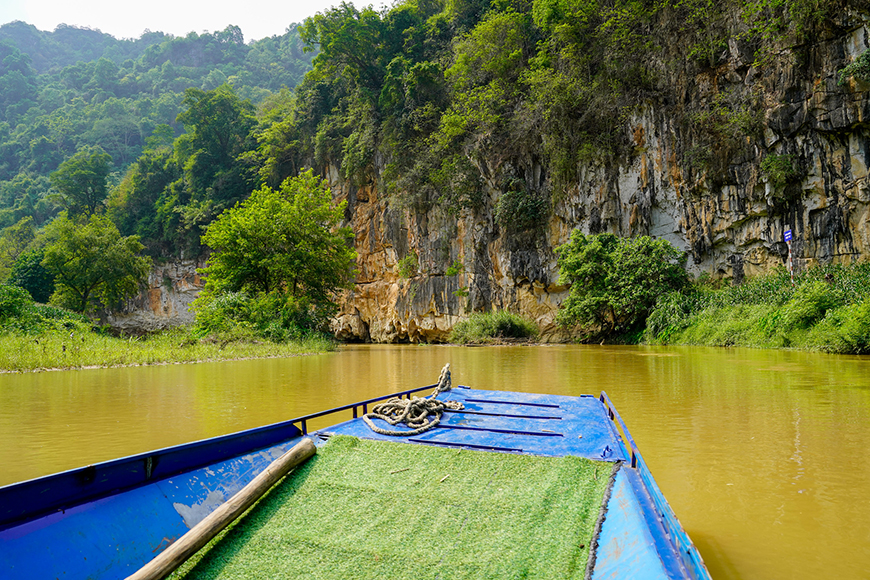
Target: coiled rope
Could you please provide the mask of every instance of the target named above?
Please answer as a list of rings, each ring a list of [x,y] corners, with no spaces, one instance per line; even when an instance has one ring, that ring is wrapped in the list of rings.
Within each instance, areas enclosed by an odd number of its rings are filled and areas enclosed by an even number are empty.
[[[457,401],[449,401],[443,402],[436,399],[438,395],[451,389],[451,382],[450,363],[442,369],[436,388],[429,397],[414,397],[410,399],[392,398],[373,407],[369,413],[363,415],[363,419],[373,432],[384,435],[395,436],[411,436],[420,434],[433,428],[439,424],[445,409],[460,410],[464,408],[463,404]],[[411,430],[390,430],[374,425],[373,418],[381,419],[393,426],[400,424],[407,425]]]

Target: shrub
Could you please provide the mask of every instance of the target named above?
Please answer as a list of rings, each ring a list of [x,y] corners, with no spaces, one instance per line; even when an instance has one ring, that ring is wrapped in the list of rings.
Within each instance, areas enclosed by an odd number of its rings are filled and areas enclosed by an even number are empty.
[[[783,321],[788,328],[806,328],[821,320],[829,310],[843,303],[825,282],[819,281],[812,281],[799,286],[795,292],[794,297],[785,304],[782,309]]]
[[[851,77],[859,81],[866,82],[870,81],[870,50],[865,50],[862,54],[857,57],[853,62],[839,71],[839,79],[838,84],[841,85],[845,84],[847,78]]]
[[[789,154],[769,154],[763,160],[760,165],[761,171],[770,181],[774,186],[781,187],[794,180],[800,176],[798,169],[795,166],[795,160],[793,155]]]
[[[508,231],[523,232],[538,229],[547,219],[547,203],[542,197],[532,194],[525,189],[518,187],[505,192],[500,197],[495,209],[495,219],[497,223]]]
[[[9,284],[20,287],[28,291],[31,296],[36,302],[47,303],[55,290],[55,278],[41,263],[45,255],[45,249],[38,249],[23,253],[13,263],[8,280]]]
[[[413,251],[397,262],[397,269],[398,273],[401,278],[410,278],[416,276],[418,272],[419,263],[417,254]]]
[[[27,311],[30,305],[32,305],[32,299],[27,291],[17,286],[7,285],[0,285],[0,325],[11,319],[22,317]]]
[[[282,292],[262,293],[252,296],[244,292],[225,292],[217,294],[204,294],[195,302],[196,318],[194,333],[198,338],[209,337],[222,341],[253,340],[258,338],[277,343],[299,340],[326,330],[329,317],[333,310],[325,307],[317,308],[311,301]]]
[[[500,339],[522,339],[536,337],[539,331],[534,323],[518,315],[502,311],[482,313],[472,314],[469,318],[458,323],[453,329],[449,338],[451,342],[463,344],[496,342]]]
[[[68,311],[59,307],[35,304],[27,291],[17,286],[5,285],[0,285],[0,330],[10,331],[14,333],[39,334],[54,329],[78,329],[85,332],[91,328],[90,322],[86,316]]]
[[[579,326],[585,327],[584,332],[610,334],[636,330],[643,325],[660,297],[688,286],[689,279],[684,267],[688,257],[665,240],[651,238],[644,236],[632,239],[619,238],[609,233],[587,237],[575,229],[568,243],[558,248],[561,282],[571,284],[568,298],[563,302],[556,321],[564,327]]]

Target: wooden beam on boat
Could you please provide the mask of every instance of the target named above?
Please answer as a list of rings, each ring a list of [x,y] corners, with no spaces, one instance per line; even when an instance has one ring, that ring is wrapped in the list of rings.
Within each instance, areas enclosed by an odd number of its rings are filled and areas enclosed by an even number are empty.
[[[316,448],[311,439],[305,438],[275,461],[235,495],[187,532],[178,540],[126,580],[161,580],[168,575],[211,540],[228,525],[243,513],[292,469],[306,461],[315,454]]]

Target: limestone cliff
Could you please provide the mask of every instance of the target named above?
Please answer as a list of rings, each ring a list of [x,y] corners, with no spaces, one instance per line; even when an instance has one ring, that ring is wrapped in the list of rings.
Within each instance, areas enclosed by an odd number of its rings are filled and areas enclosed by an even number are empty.
[[[203,267],[204,263],[194,260],[171,260],[156,264],[152,270],[139,295],[127,301],[119,311],[100,313],[101,324],[107,324],[118,331],[128,334],[140,334],[192,323],[195,318],[190,306],[204,286],[204,282],[197,269]]]
[[[334,168],[326,169],[337,199],[348,200],[347,217],[355,232],[359,272],[355,288],[344,295],[333,330],[342,339],[387,342],[443,341],[454,324],[470,312],[505,308],[537,321],[547,339],[560,339],[553,317],[567,289],[559,284],[555,250],[576,227],[587,233],[612,232],[622,236],[647,235],[664,238],[690,254],[689,271],[737,280],[785,264],[788,252],[782,233],[792,229],[794,265],[798,270],[817,263],[858,261],[870,255],[870,100],[866,86],[851,78],[841,85],[837,73],[870,47],[870,34],[863,15],[844,12],[835,26],[809,43],[785,47],[759,67],[751,48],[733,39],[715,68],[674,67],[661,80],[663,97],[644,102],[627,120],[623,129],[631,142],[631,152],[615,161],[577,159],[578,179],[562,193],[553,193],[551,170],[530,159],[511,165],[497,159],[478,161],[486,182],[484,199],[478,208],[457,211],[435,206],[425,210],[398,206],[384,192],[379,163],[373,183],[360,187],[342,181]],[[499,175],[518,172],[531,187],[550,192],[547,223],[533,231],[515,232],[495,218],[495,208],[504,191]],[[782,178],[764,162],[786,160],[790,171]],[[700,137],[697,127],[705,122],[713,128]]]

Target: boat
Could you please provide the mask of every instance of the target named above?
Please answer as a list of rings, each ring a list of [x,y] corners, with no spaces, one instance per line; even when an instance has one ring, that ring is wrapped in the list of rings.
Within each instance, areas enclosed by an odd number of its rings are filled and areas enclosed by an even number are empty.
[[[586,569],[582,576],[595,580],[613,578],[710,579],[701,556],[661,492],[628,429],[607,394],[567,396],[506,391],[480,390],[460,385],[446,390],[442,379],[438,384],[415,388],[330,409],[267,426],[100,463],[10,485],[0,488],[0,578],[58,578],[103,580],[129,577],[154,562],[216,515],[269,470],[270,466],[309,439],[320,450],[343,438],[390,449],[411,450],[435,449],[486,455],[488,461],[513,461],[523,458],[580,458],[606,466],[611,476],[605,484],[591,545],[584,545]],[[376,411],[399,401],[433,402],[439,409],[423,418],[422,427],[389,426]],[[453,472],[432,481],[435,490],[458,484],[461,474]],[[341,416],[349,417],[329,427],[308,431],[311,423]],[[402,477],[410,467],[388,471]],[[434,388],[429,398],[416,395]],[[404,429],[399,438],[389,432]],[[380,425],[379,433],[371,429],[374,422]]]

